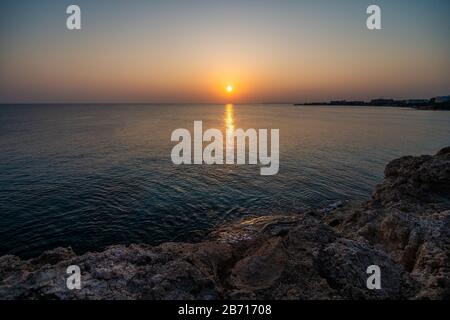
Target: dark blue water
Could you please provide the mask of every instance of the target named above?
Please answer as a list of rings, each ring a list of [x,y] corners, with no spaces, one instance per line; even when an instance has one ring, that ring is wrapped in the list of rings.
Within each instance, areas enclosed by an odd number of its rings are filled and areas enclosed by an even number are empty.
[[[319,207],[339,199],[362,199],[370,195],[372,189],[382,179],[384,167],[388,161],[403,155],[433,153],[450,144],[450,112],[424,111],[395,108],[344,108],[247,105],[226,106],[222,105],[37,105],[33,106],[0,106],[0,255],[9,253],[32,257],[45,250],[61,246],[71,246],[78,252],[98,250],[112,244],[141,242],[155,244],[165,241],[195,241],[205,236],[208,230],[221,223],[246,216],[300,211],[306,208]],[[275,176],[260,176],[258,166],[174,166],[169,155],[174,144],[170,141],[171,132],[179,127],[193,130],[193,120],[204,120],[204,128],[224,129],[232,122],[236,128],[280,128],[280,173]]]

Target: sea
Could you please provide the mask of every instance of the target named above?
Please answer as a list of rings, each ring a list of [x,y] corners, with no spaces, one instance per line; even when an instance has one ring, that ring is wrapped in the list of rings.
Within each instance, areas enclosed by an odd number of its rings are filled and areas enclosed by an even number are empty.
[[[0,255],[12,254],[27,258],[57,247],[71,247],[78,253],[101,250],[110,245],[140,243],[155,245],[169,241],[197,242],[207,237],[209,231],[223,224],[249,217],[277,214],[301,214],[307,210],[325,207],[338,201],[367,199],[382,180],[385,166],[391,160],[406,155],[434,154],[450,144],[450,112],[387,107],[361,107],[297,106],[281,104],[82,104],[52,104],[48,105],[0,105]],[[258,165],[173,165],[170,152],[176,143],[171,141],[171,132],[182,127],[193,132],[194,121],[203,121],[203,128],[217,128],[224,132],[228,128],[280,129],[280,167],[277,175],[262,176]]]

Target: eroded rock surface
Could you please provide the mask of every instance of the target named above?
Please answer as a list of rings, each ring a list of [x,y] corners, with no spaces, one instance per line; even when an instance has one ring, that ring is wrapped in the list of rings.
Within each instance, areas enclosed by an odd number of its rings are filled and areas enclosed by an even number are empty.
[[[450,293],[450,148],[445,148],[435,156],[405,157],[393,161],[387,166],[383,183],[375,191],[372,198],[364,204],[348,203],[328,209],[283,216],[266,216],[250,219],[226,226],[212,232],[210,240],[195,244],[181,243],[166,243],[159,246],[136,245],[111,247],[101,252],[88,253],[78,256],[70,249],[59,248],[45,253],[36,259],[24,260],[14,256],[0,257],[0,299],[449,299]],[[66,268],[71,265],[78,265],[82,272],[82,290],[68,290],[66,284]],[[366,271],[369,265],[378,265],[382,273],[382,290],[368,290],[366,286],[368,275]]]

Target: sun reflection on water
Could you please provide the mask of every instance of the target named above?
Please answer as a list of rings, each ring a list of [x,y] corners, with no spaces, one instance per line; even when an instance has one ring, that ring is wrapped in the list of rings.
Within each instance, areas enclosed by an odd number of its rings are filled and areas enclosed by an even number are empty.
[[[234,130],[234,112],[233,108],[234,108],[233,104],[228,104],[226,105],[225,122],[225,126],[227,130]]]
[[[234,117],[234,108],[233,104],[226,104],[225,109],[225,125],[226,133],[225,131],[226,141],[226,148],[227,152],[230,149],[234,149],[233,142],[233,137],[228,135],[226,132],[233,132],[235,128]]]

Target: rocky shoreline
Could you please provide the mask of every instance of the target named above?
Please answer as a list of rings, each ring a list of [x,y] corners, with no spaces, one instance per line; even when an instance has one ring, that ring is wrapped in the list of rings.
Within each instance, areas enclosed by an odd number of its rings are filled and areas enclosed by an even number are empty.
[[[46,252],[34,259],[24,261],[15,256],[0,256],[0,299],[450,299],[450,146],[433,156],[405,157],[393,161],[386,166],[384,181],[376,189],[371,199],[363,203],[349,203],[335,206],[325,210],[316,210],[293,215],[264,216],[225,226],[211,233],[209,240],[198,243],[165,243],[159,246],[137,245],[108,247],[104,252],[88,253],[78,256],[69,248],[60,248]],[[66,284],[66,268],[71,265],[79,265],[81,274],[81,290],[68,290]],[[371,265],[378,265],[381,270],[382,290],[367,290],[367,267]]]

